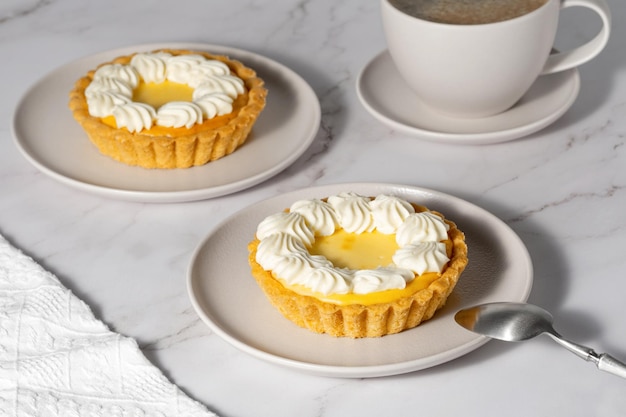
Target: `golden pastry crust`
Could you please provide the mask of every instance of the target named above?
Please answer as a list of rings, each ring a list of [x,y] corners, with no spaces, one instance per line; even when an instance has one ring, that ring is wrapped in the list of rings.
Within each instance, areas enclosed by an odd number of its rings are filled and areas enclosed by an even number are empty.
[[[349,337],[353,338],[376,337],[397,333],[417,326],[424,321],[432,318],[436,311],[442,307],[453,290],[468,262],[467,249],[464,234],[457,228],[456,224],[446,219],[439,212],[432,212],[441,216],[450,227],[448,234],[449,239],[448,246],[450,260],[438,278],[425,288],[393,301],[370,305],[355,304],[341,305],[325,302],[311,296],[299,294],[287,288],[268,271],[264,270],[256,261],[256,251],[260,241],[256,238],[248,244],[249,262],[253,276],[273,306],[279,310],[285,317],[301,327],[320,333],[325,333],[337,337]],[[416,212],[427,211],[426,207],[415,205]]]
[[[252,127],[265,106],[267,91],[264,87],[264,82],[256,75],[255,71],[228,57],[199,51],[163,49],[155,52],[166,52],[174,55],[199,54],[211,60],[218,60],[226,64],[232,72],[244,81],[246,92],[235,99],[232,113],[207,120],[190,128],[170,128],[155,126],[147,130],[132,133],[125,128],[117,128],[105,123],[101,118],[90,116],[84,91],[92,81],[95,70],[78,80],[70,94],[69,107],[75,119],[86,132],[90,140],[96,145],[100,152],[126,164],[140,166],[146,168],[186,168],[205,164],[223,157],[233,152],[243,144],[249,136]],[[114,63],[128,64],[134,54],[120,57],[102,65]]]

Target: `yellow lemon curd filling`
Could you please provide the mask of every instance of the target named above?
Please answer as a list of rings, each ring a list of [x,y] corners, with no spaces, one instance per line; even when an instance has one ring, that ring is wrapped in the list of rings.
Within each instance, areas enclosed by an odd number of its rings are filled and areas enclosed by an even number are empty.
[[[176,101],[191,102],[194,89],[188,85],[167,80],[160,83],[146,83],[141,80],[133,92],[133,101],[148,104],[156,109],[169,102]]]
[[[167,80],[160,83],[147,83],[141,80],[133,91],[132,101],[143,103],[151,106],[157,110],[166,103],[176,101],[191,102],[194,89],[186,84],[178,83]],[[110,127],[117,128],[117,124],[113,115],[102,118],[102,121]]]
[[[379,267],[386,266],[392,263],[392,257],[396,250],[399,248],[395,240],[395,235],[382,234],[377,232],[365,232],[360,234],[348,233],[344,229],[340,229],[330,236],[318,236],[309,251],[313,255],[319,255],[323,256],[333,263],[334,266],[341,268],[348,268],[356,270],[361,269],[373,269]]]
[[[394,234],[384,234],[376,231],[357,234],[349,233],[342,229],[338,229],[331,236],[317,236],[309,252],[313,255],[323,256],[333,263],[334,267],[358,270],[388,266],[393,264],[392,257],[398,248]],[[426,288],[434,281],[440,277],[442,273],[428,272],[417,276],[402,289],[393,289],[364,294],[349,293],[345,294],[322,294],[299,284],[291,285],[278,278],[285,287],[300,294],[315,297],[321,301],[341,305],[357,304],[370,305],[390,302],[397,299],[409,296],[422,289]],[[446,244],[448,255],[450,255],[452,242],[447,239]]]

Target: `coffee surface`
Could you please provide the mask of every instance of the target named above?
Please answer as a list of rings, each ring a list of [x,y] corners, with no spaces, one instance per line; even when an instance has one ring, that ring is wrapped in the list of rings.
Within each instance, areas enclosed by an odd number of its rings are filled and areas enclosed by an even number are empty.
[[[531,12],[546,3],[548,0],[389,0],[390,4],[399,10],[409,15],[422,19],[440,23],[467,25],[492,23],[512,19]]]

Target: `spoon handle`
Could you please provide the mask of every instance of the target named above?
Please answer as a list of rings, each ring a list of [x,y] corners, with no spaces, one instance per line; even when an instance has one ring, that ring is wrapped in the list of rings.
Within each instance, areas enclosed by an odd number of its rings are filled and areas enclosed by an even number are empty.
[[[597,365],[598,369],[617,375],[621,377],[626,378],[626,364],[619,361],[610,355],[605,353],[598,355],[598,360]]]
[[[556,333],[548,333],[555,341],[584,360],[593,362],[600,370],[608,372],[621,377],[626,378],[626,365],[610,355],[605,353],[599,354],[592,349],[585,346],[568,341],[555,332]]]

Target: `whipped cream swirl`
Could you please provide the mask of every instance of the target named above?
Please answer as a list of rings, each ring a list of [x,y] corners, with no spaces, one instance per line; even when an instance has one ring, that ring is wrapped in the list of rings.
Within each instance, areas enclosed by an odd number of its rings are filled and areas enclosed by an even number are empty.
[[[405,200],[391,195],[380,195],[373,199],[353,193],[342,193],[328,197],[327,202],[317,199],[296,201],[287,211],[270,215],[259,224],[256,235],[260,242],[257,249],[256,260],[265,270],[270,271],[289,285],[301,285],[313,291],[325,294],[367,294],[392,289],[402,289],[418,275],[428,272],[441,273],[448,260],[445,241],[448,237],[449,227],[440,216],[428,211],[416,213],[412,205]],[[330,236],[338,229],[357,234],[375,231],[384,234],[394,234],[399,248],[392,257],[392,264],[373,269],[356,270],[335,267],[326,257],[311,254],[308,249],[312,246],[316,236]]]
[[[174,55],[164,52],[135,54],[128,64],[107,64],[100,67],[95,71],[93,79],[85,90],[89,114],[94,117],[102,117],[113,116],[118,127],[125,127],[132,132],[138,132],[144,129],[148,129],[155,125],[174,128],[183,127],[189,128],[206,120],[233,112],[233,100],[245,91],[243,80],[231,74],[229,67],[221,61],[208,59],[201,55],[194,54]],[[141,81],[148,83],[160,83],[167,81],[185,84],[194,89],[191,102],[169,102],[157,109],[146,104],[133,101],[133,91]]]

